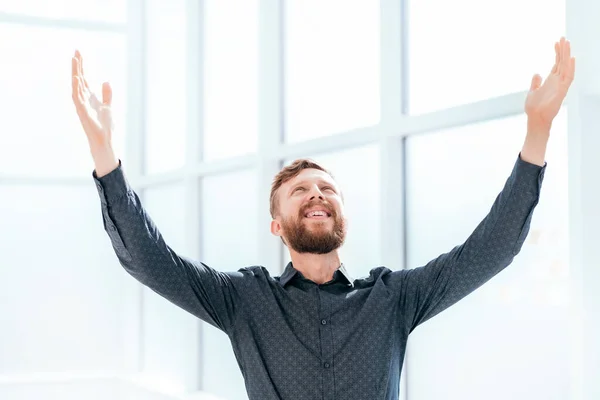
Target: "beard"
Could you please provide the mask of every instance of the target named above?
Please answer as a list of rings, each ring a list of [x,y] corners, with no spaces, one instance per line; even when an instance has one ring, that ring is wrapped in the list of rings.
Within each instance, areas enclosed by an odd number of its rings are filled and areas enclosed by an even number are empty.
[[[286,243],[290,248],[299,253],[326,254],[341,247],[345,239],[345,222],[329,204],[312,202],[303,207],[296,218],[282,218],[282,227],[285,234],[284,238]],[[323,205],[331,215],[328,219],[308,222],[305,217],[306,211],[317,205]],[[333,227],[330,229],[325,226],[330,223],[329,218],[333,219]],[[310,228],[308,224],[314,225]]]

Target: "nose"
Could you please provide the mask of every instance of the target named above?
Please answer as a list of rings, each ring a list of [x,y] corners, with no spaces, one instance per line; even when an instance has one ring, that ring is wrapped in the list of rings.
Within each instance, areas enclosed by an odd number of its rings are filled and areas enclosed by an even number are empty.
[[[323,193],[320,190],[317,185],[313,185],[313,186],[311,189],[310,196],[310,200],[313,200],[317,198],[321,200],[325,200],[324,199]]]

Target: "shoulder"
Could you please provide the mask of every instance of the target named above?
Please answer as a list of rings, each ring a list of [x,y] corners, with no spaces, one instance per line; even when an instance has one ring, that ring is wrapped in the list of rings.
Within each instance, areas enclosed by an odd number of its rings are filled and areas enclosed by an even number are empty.
[[[406,270],[400,270],[394,271],[384,266],[380,266],[371,269],[368,276],[359,278],[354,281],[355,286],[360,287],[370,286],[375,285],[377,281],[381,281],[387,285],[391,284],[395,284],[401,281],[406,273]]]
[[[272,277],[269,271],[265,266],[258,265],[251,266],[240,268],[237,272],[244,281],[251,282],[263,282],[267,283],[274,282],[278,281],[279,277]]]

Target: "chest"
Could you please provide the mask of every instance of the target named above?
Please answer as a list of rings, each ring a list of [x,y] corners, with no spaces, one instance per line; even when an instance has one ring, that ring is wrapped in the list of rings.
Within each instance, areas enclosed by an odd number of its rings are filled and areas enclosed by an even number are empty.
[[[306,285],[299,287],[294,286],[266,291],[256,295],[252,301],[245,304],[252,304],[244,313],[245,323],[250,335],[265,352],[272,348],[277,351],[283,349],[321,356],[326,352],[332,355],[339,354],[350,349],[361,349],[365,351],[376,351],[377,346],[387,346],[399,333],[397,297],[382,286],[375,285],[361,288],[325,287],[317,285]]]

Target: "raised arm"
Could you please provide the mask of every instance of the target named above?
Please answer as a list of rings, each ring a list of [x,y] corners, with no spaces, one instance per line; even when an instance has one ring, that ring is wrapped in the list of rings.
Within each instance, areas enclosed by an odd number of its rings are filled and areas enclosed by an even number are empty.
[[[113,122],[111,109],[112,93],[108,82],[102,85],[102,101],[98,100],[90,90],[83,73],[82,55],[77,51],[72,60],[72,97],[78,115],[88,140],[95,165],[95,169],[92,174],[100,197],[103,223],[119,261],[128,273],[157,293],[192,314],[224,331],[228,332],[233,324],[237,298],[234,282],[242,278],[242,273],[224,273],[176,254],[165,242],[160,232],[142,205],[140,200],[127,181],[120,161],[116,156],[112,147]]]
[[[528,117],[526,139],[512,172],[487,215],[465,242],[419,268],[392,273],[392,281],[400,286],[400,306],[406,319],[409,332],[425,321],[454,304],[478,288],[510,264],[520,251],[528,233],[533,213],[538,202],[545,169],[545,152],[552,122],[559,110],[574,76],[575,60],[570,56],[570,43],[563,38],[555,46],[556,60],[551,72],[543,84],[540,75],[534,76],[524,107]]]

